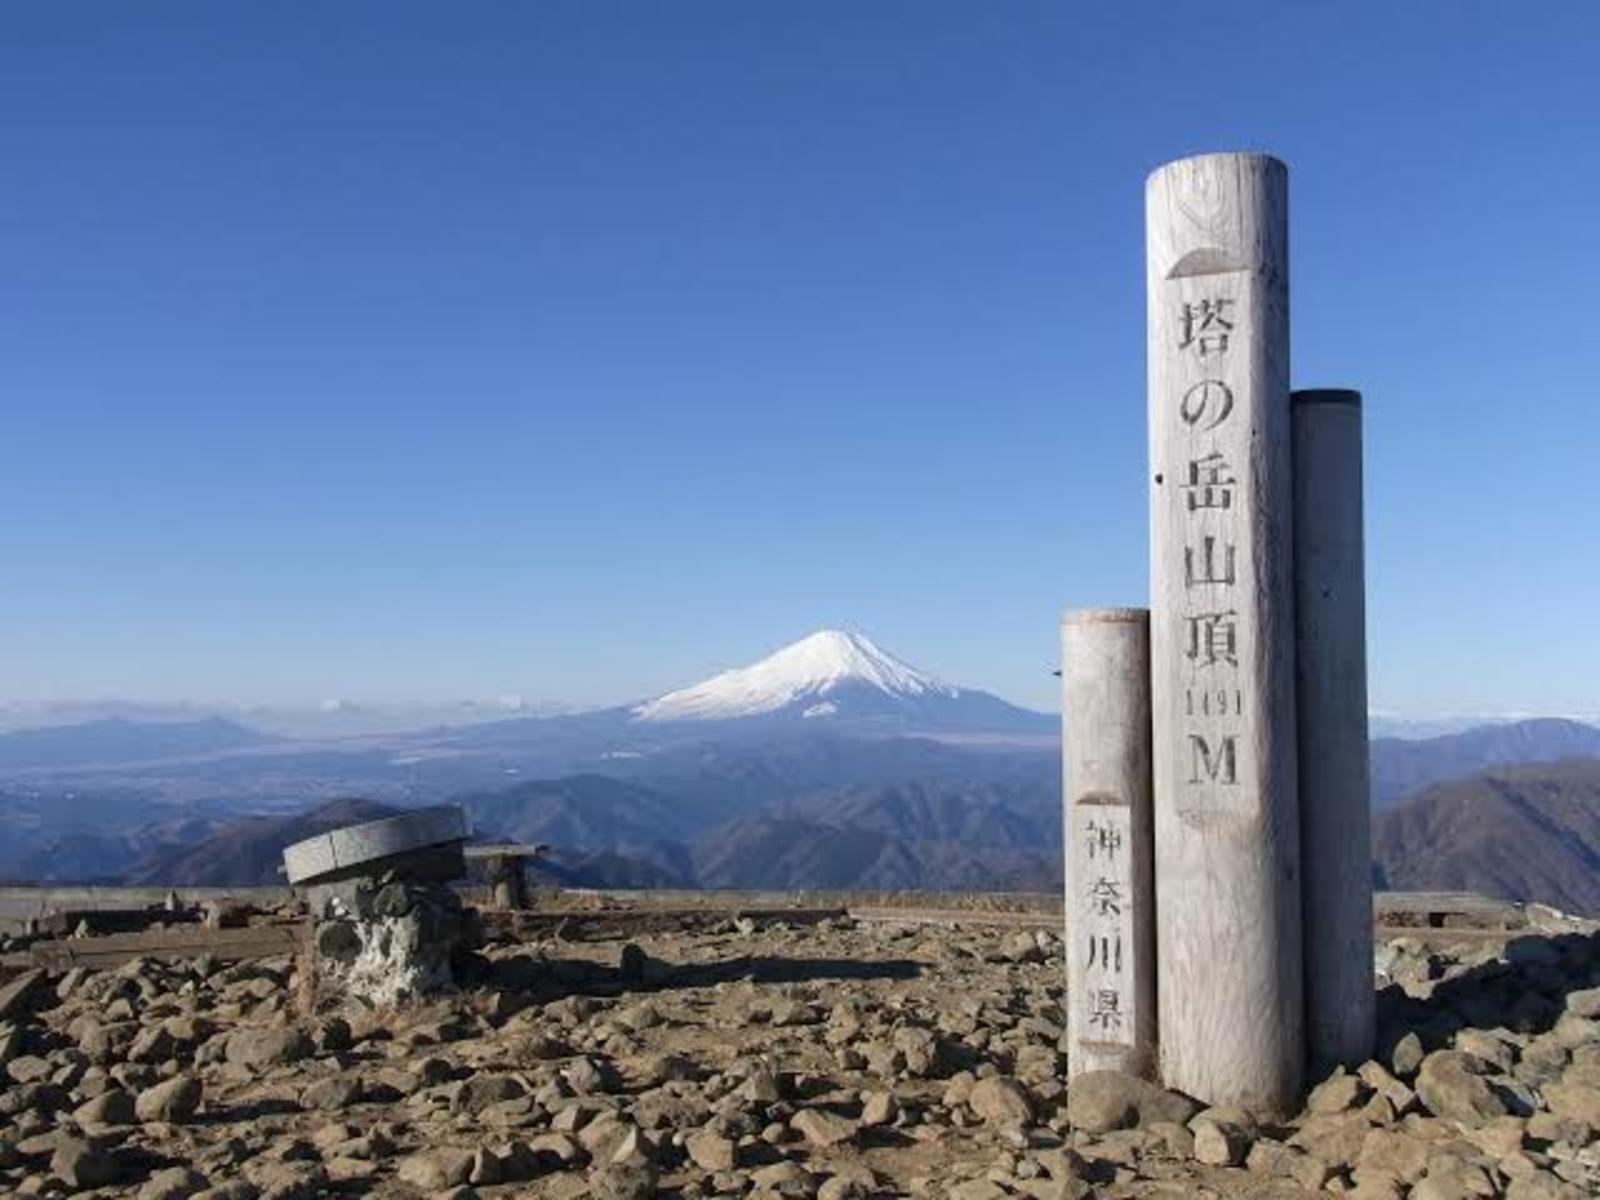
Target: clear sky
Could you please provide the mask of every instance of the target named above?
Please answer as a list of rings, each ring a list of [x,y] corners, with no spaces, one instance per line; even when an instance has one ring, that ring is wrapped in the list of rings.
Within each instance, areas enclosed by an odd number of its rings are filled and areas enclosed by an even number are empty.
[[[117,4],[35,0],[0,13],[0,502],[0,698],[304,699],[495,696],[605,701],[652,693],[747,660],[823,625],[855,626],[920,667],[1049,707],[1060,607],[1142,602],[1146,592],[1142,181],[1163,160],[1215,149],[1268,149],[1291,165],[1295,384],[1361,387],[1367,396],[1370,633],[1373,705],[1401,712],[1600,712],[1600,214],[1600,5],[1478,3],[697,2]]]

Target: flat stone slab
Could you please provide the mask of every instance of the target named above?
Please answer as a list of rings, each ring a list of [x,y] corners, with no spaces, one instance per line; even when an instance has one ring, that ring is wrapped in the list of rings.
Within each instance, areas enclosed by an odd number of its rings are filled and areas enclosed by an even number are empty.
[[[520,844],[516,843],[503,844],[474,844],[463,847],[464,857],[471,859],[516,858],[534,858],[540,856],[550,849],[547,844],[539,843]]]
[[[462,841],[468,836],[464,811],[456,806],[438,806],[409,812],[393,817],[334,830],[285,847],[283,857],[287,879],[292,884],[306,884],[369,862]]]

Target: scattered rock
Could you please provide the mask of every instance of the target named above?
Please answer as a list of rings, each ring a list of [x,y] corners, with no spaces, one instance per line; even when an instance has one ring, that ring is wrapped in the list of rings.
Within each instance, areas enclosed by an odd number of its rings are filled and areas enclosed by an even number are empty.
[[[453,1107],[457,1113],[477,1113],[490,1105],[520,1098],[527,1094],[527,1088],[520,1080],[510,1075],[477,1073],[462,1081],[456,1093]]]
[[[1306,1111],[1318,1115],[1330,1115],[1346,1111],[1358,1105],[1363,1099],[1366,1089],[1360,1077],[1344,1073],[1342,1069],[1314,1089],[1307,1100]]]
[[[1252,1146],[1252,1136],[1245,1128],[1232,1122],[1201,1117],[1194,1122],[1194,1156],[1199,1162],[1215,1166],[1238,1166],[1244,1162]]]
[[[685,1147],[692,1161],[704,1170],[715,1172],[733,1170],[738,1164],[738,1152],[736,1142],[712,1130],[704,1129],[691,1134],[685,1141]]]
[[[134,1098],[121,1088],[113,1088],[89,1100],[74,1110],[73,1117],[80,1125],[93,1126],[128,1126],[138,1120]]]
[[[182,1074],[141,1092],[136,1103],[137,1119],[143,1122],[160,1121],[171,1123],[183,1123],[191,1119],[197,1111],[203,1097],[203,1085],[193,1074]]]
[[[455,1147],[429,1149],[408,1157],[400,1163],[397,1174],[402,1181],[427,1190],[436,1191],[466,1183],[473,1170],[475,1157],[474,1151]]]
[[[1428,1149],[1425,1143],[1408,1133],[1388,1130],[1372,1130],[1364,1139],[1356,1164],[1356,1175],[1358,1179],[1388,1178],[1408,1184],[1420,1177],[1427,1164]]]
[[[596,1200],[652,1200],[657,1194],[657,1173],[654,1167],[646,1164],[610,1164],[590,1173],[588,1180],[589,1194]]]
[[[304,1031],[295,1027],[282,1028],[245,1028],[235,1031],[228,1040],[226,1047],[226,1060],[233,1064],[255,1070],[291,1064],[311,1056],[315,1051],[314,1043]]]
[[[953,1200],[1008,1200],[1006,1191],[993,1181],[986,1179],[976,1179],[961,1183],[949,1189],[948,1196]]]
[[[810,1144],[819,1147],[828,1147],[850,1141],[856,1137],[858,1123],[823,1109],[808,1108],[796,1113],[790,1120],[789,1125]]]
[[[968,1105],[977,1116],[991,1125],[1008,1126],[1025,1126],[1031,1123],[1033,1116],[1033,1103],[1026,1090],[1014,1080],[999,1076],[992,1076],[980,1080],[974,1085],[968,1099]]]
[[[1505,1106],[1482,1077],[1487,1065],[1473,1056],[1454,1050],[1439,1050],[1426,1056],[1417,1073],[1416,1090],[1424,1105],[1437,1116],[1474,1124],[1506,1114]]]
[[[1018,931],[1005,937],[1000,944],[999,953],[1003,959],[1016,963],[1041,963],[1045,961],[1045,955],[1032,933],[1028,931]]]
[[[191,1200],[207,1190],[209,1183],[205,1176],[188,1167],[175,1167],[153,1173],[138,1193],[138,1200]]]
[[[877,1092],[869,1094],[864,1100],[859,1124],[865,1128],[881,1127],[892,1124],[899,1113],[899,1105],[895,1094],[891,1092]]]
[[[1256,1127],[1248,1113],[1211,1108],[1144,1080],[1102,1072],[1066,1080],[1059,970],[1034,968],[1059,956],[1059,943],[1027,934],[1003,945],[985,930],[763,923],[746,936],[652,929],[621,960],[650,966],[649,993],[618,985],[616,941],[513,944],[501,929],[458,995],[395,1011],[347,1009],[348,1018],[302,1014],[297,967],[286,958],[233,963],[142,962],[44,977],[35,998],[0,1028],[0,1193],[39,1196],[86,1189],[128,1200],[306,1200],[333,1195],[617,1197],[682,1192],[686,1200],[866,1200],[888,1195],[1078,1200],[1093,1193],[1167,1200],[1213,1191],[1223,1198],[1274,1200],[1319,1193],[1412,1200],[1600,1196],[1600,938],[1563,935],[1503,958],[1492,944],[1389,938],[1386,965],[1403,983],[1378,997],[1385,1057],[1322,1080],[1293,1121]],[[798,957],[918,961],[916,975],[811,977],[788,968]],[[663,952],[676,961],[672,986],[656,989]]]
[[[305,1108],[331,1111],[343,1109],[360,1102],[364,1091],[362,1081],[358,1078],[345,1075],[339,1075],[314,1083],[301,1092],[301,1103]]]
[[[822,1183],[816,1192],[817,1200],[870,1200],[877,1190],[877,1179],[871,1171],[862,1167],[832,1175]]]
[[[1590,1136],[1600,1135],[1600,1086],[1575,1081],[1570,1083],[1563,1081],[1547,1086],[1544,1090],[1544,1098],[1552,1114],[1585,1127],[1590,1132]]]
[[[1090,1071],[1074,1077],[1068,1087],[1067,1118],[1072,1127],[1094,1135],[1137,1125],[1141,1118],[1141,1102],[1149,1096],[1153,1086],[1145,1080],[1113,1071]]]
[[[76,1138],[62,1138],[50,1159],[50,1173],[75,1191],[101,1187],[117,1182],[120,1174],[118,1163],[111,1154],[94,1146],[90,1143]]]
[[[1391,1064],[1394,1074],[1401,1079],[1408,1079],[1415,1075],[1426,1055],[1420,1039],[1415,1032],[1408,1032],[1396,1043],[1391,1056]]]

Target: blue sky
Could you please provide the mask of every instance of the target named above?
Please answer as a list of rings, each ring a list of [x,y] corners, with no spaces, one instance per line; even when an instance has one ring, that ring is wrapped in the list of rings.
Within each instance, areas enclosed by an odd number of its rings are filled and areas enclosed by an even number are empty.
[[[496,696],[613,701],[682,684],[826,625],[850,625],[942,676],[1049,707],[1060,607],[1142,602],[1146,588],[1142,189],[1147,172],[1170,158],[1212,149],[1269,149],[1291,165],[1294,373],[1297,386],[1359,386],[1367,395],[1370,658],[1374,706],[1402,712],[1598,712],[1600,268],[1600,8],[1584,3],[1231,4],[541,2],[512,4],[17,4],[2,16],[0,438],[0,697],[300,700]]]

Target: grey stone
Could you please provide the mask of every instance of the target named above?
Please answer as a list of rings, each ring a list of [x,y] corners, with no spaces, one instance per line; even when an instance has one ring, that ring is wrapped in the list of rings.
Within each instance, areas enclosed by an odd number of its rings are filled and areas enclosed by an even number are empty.
[[[153,1173],[138,1193],[138,1200],[191,1200],[208,1189],[209,1183],[206,1177],[191,1168],[179,1166]]]
[[[1151,1092],[1151,1085],[1142,1079],[1112,1071],[1093,1071],[1081,1074],[1071,1079],[1068,1086],[1068,1121],[1073,1128],[1094,1134],[1131,1127],[1139,1123],[1141,1102]]]
[[[134,1098],[120,1088],[111,1088],[74,1109],[73,1117],[81,1125],[98,1125],[115,1126],[132,1125],[137,1119]]]
[[[364,1093],[363,1083],[359,1078],[346,1075],[337,1075],[310,1085],[301,1092],[301,1103],[305,1108],[325,1110],[339,1110],[360,1102]]]
[[[588,1178],[589,1194],[596,1200],[652,1200],[657,1194],[657,1173],[654,1167],[648,1164],[609,1164],[591,1172]]]
[[[442,1147],[423,1151],[402,1160],[397,1171],[398,1179],[418,1187],[436,1191],[466,1183],[473,1170],[475,1155],[474,1151],[456,1147]]]
[[[1244,1163],[1254,1141],[1248,1130],[1232,1122],[1202,1118],[1195,1120],[1193,1129],[1195,1158],[1202,1163],[1215,1166],[1236,1166]]]
[[[231,1063],[256,1070],[293,1063],[311,1056],[315,1050],[313,1042],[304,1031],[296,1027],[279,1028],[240,1028],[229,1037],[226,1046],[226,1060]]]
[[[1356,1076],[1345,1073],[1341,1070],[1317,1086],[1307,1099],[1306,1108],[1308,1112],[1319,1115],[1335,1114],[1356,1107],[1362,1099],[1366,1090],[1361,1079]]]
[[[864,1166],[837,1165],[829,1176],[816,1191],[816,1200],[867,1200],[878,1192],[878,1176]]]
[[[778,1082],[778,1077],[764,1067],[758,1067],[750,1073],[739,1087],[739,1096],[755,1104],[774,1104],[784,1098],[784,1092]]]
[[[1023,1126],[1030,1124],[1033,1118],[1033,1102],[1027,1091],[1013,1079],[997,1076],[980,1079],[972,1088],[967,1103],[975,1115],[992,1125]]]
[[[1358,1180],[1386,1177],[1409,1183],[1419,1178],[1425,1169],[1428,1157],[1428,1146],[1414,1135],[1397,1130],[1373,1130],[1366,1135],[1355,1165],[1355,1173]]]
[[[235,1179],[225,1182],[196,1193],[192,1200],[258,1200],[261,1190],[249,1181]]]
[[[899,1105],[894,1092],[876,1092],[868,1095],[864,1100],[860,1120],[861,1127],[869,1128],[891,1125],[899,1114]]]
[[[117,1161],[111,1154],[79,1139],[65,1138],[58,1145],[51,1158],[50,1173],[72,1188],[81,1190],[106,1186],[117,1181],[120,1171]]]
[[[821,1184],[816,1193],[817,1200],[869,1200],[876,1190],[876,1179],[872,1172],[864,1169],[832,1175]]]
[[[702,1169],[713,1172],[733,1170],[738,1164],[738,1149],[735,1142],[712,1129],[703,1129],[689,1135],[684,1144],[690,1159]]]
[[[951,1200],[1007,1200],[1007,1192],[995,1182],[987,1179],[976,1179],[965,1181],[950,1188],[947,1194]]]
[[[783,1196],[808,1195],[815,1186],[814,1177],[796,1162],[786,1160],[762,1167],[750,1172],[749,1178],[758,1188],[765,1189]]]
[[[1482,1077],[1486,1065],[1474,1057],[1459,1051],[1441,1050],[1426,1056],[1417,1072],[1416,1090],[1424,1105],[1437,1116],[1475,1124],[1507,1114],[1506,1108]]]
[[[133,1041],[128,1050],[127,1057],[129,1061],[159,1065],[172,1059],[178,1043],[167,1030],[161,1026],[143,1028]]]
[[[1000,944],[1000,955],[1008,961],[1018,963],[1041,963],[1045,961],[1045,954],[1030,931],[1018,931],[1006,936]]]
[[[523,1097],[528,1091],[519,1079],[509,1075],[479,1073],[462,1082],[456,1094],[454,1108],[456,1112],[476,1113],[492,1104]]]
[[[140,1093],[135,1106],[138,1119],[143,1122],[158,1121],[173,1123],[187,1122],[197,1111],[203,1097],[203,1086],[195,1075],[182,1074],[151,1087]]]
[[[821,1147],[829,1147],[853,1140],[857,1133],[858,1126],[856,1122],[822,1109],[808,1108],[796,1113],[790,1120],[789,1125],[810,1144]]]
[[[580,1057],[567,1064],[562,1070],[562,1075],[575,1094],[584,1095],[603,1093],[609,1090],[611,1083],[609,1073],[592,1058]]]
[[[14,1082],[21,1084],[34,1083],[48,1078],[53,1070],[51,1063],[41,1055],[23,1054],[15,1057],[6,1065],[6,1072]]]
[[[1396,1044],[1391,1055],[1391,1064],[1394,1074],[1401,1079],[1407,1079],[1415,1075],[1426,1055],[1420,1039],[1415,1032],[1408,1032]]]
[[[1600,1087],[1580,1082],[1568,1082],[1562,1081],[1548,1085],[1544,1090],[1544,1098],[1550,1112],[1558,1117],[1578,1124],[1590,1131],[1591,1136],[1600,1134]]]

